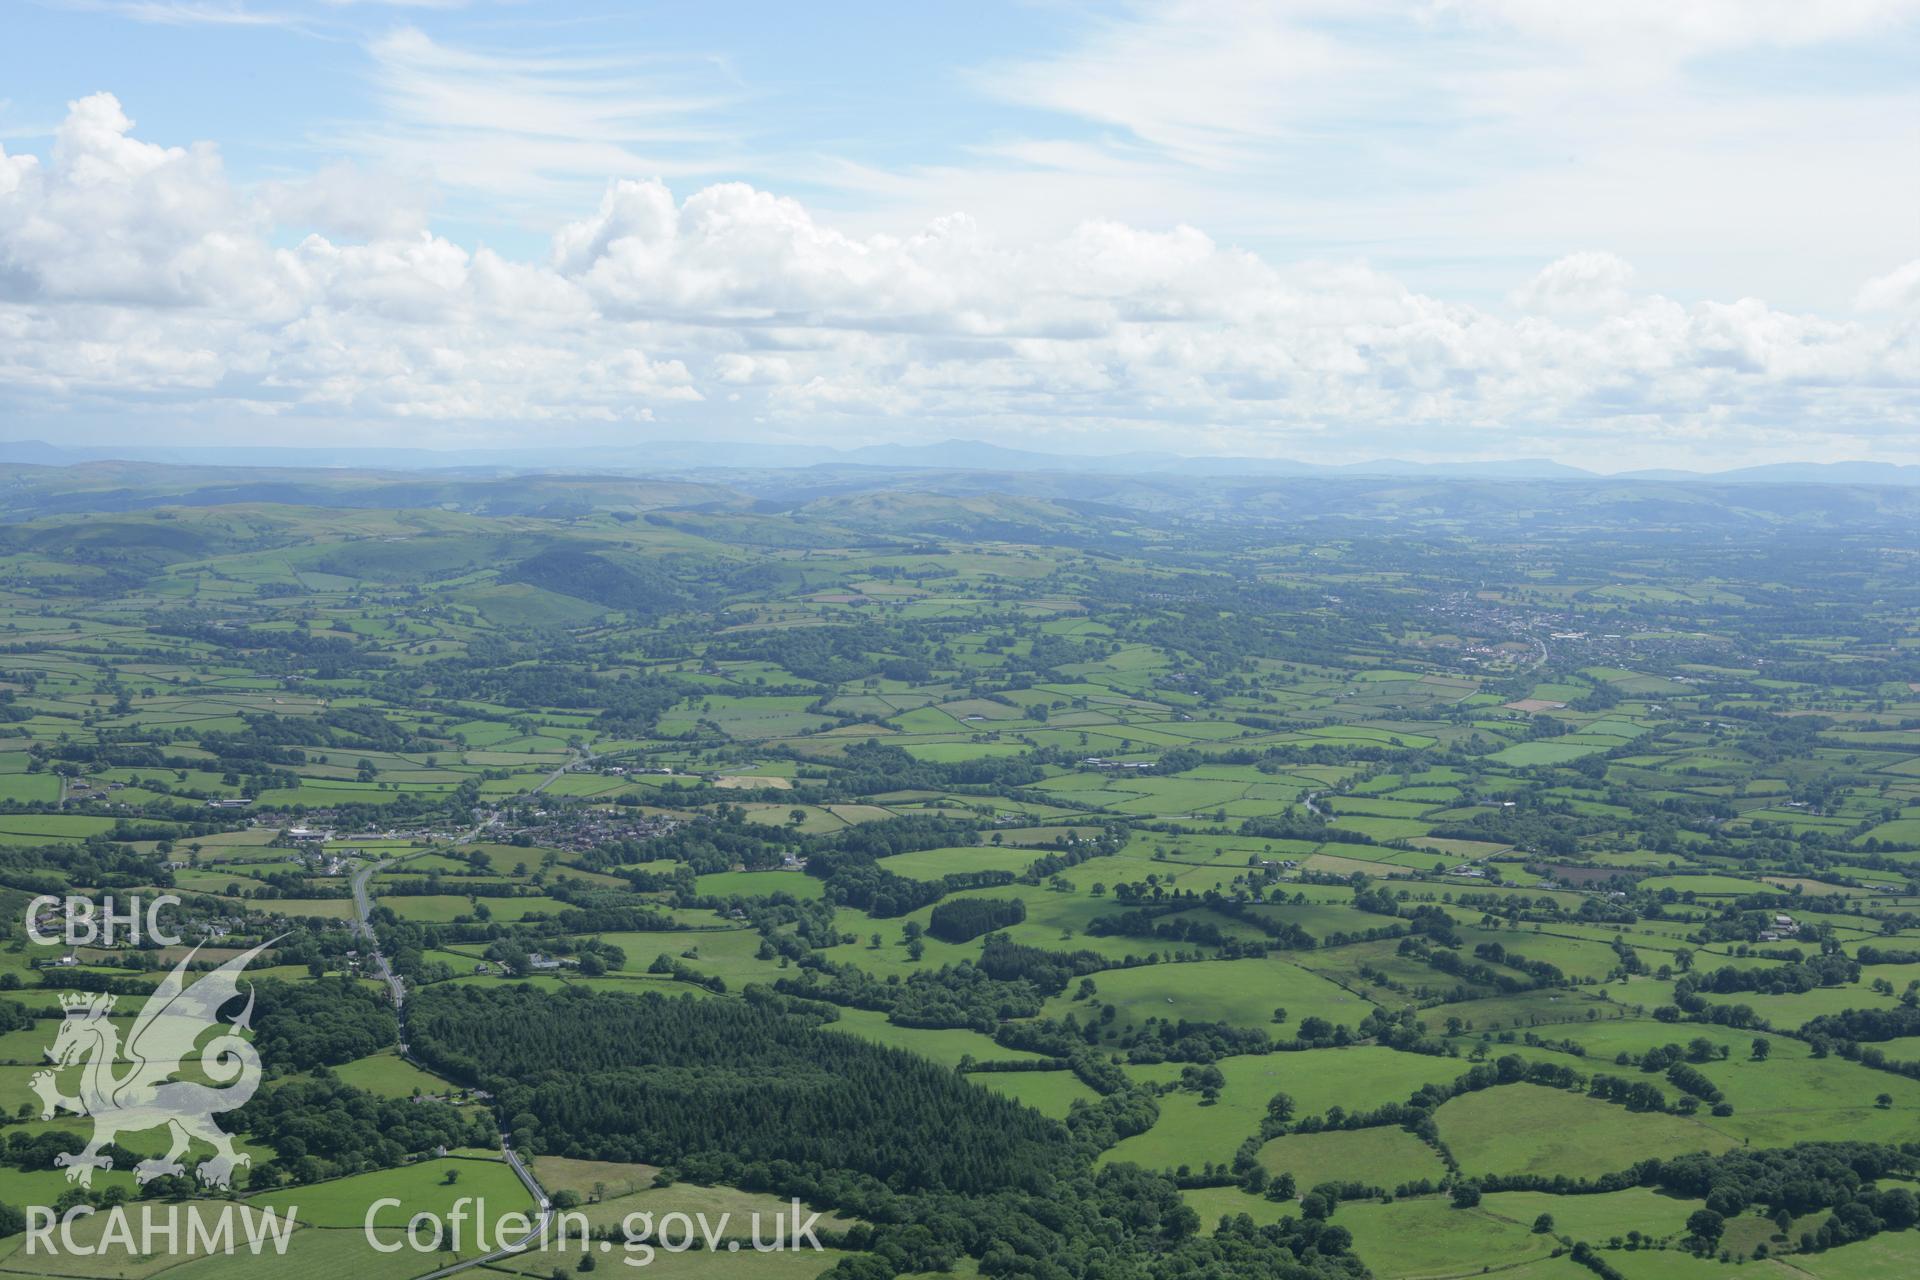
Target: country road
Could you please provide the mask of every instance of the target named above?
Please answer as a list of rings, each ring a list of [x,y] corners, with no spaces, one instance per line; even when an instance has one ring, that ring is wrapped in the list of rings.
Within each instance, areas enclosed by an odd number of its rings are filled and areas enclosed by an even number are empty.
[[[452,1264],[419,1276],[414,1280],[437,1280],[516,1255],[538,1245],[553,1215],[550,1199],[507,1140],[502,1138],[502,1155],[529,1192],[539,1210],[529,1231],[522,1237],[486,1254]]]
[[[405,995],[404,979],[393,972],[387,958],[380,950],[376,933],[371,924],[372,896],[370,890],[370,880],[377,871],[416,855],[410,855],[368,863],[355,872],[351,884],[355,905],[354,927],[366,942],[374,961],[375,972],[388,986],[391,999],[396,1009],[403,1007]]]
[[[545,779],[526,794],[537,795],[545,790],[577,763],[590,762],[593,757],[591,748],[583,744],[575,749],[577,754],[571,757]]]
[[[366,942],[374,961],[375,971],[387,985],[400,1021],[400,1054],[404,1059],[426,1069],[412,1058],[405,1038],[405,980],[392,971],[389,961],[379,947],[376,933],[371,924],[372,897],[370,883],[375,872],[427,852],[423,851],[368,863],[354,874],[351,884],[356,911],[354,926]],[[503,1134],[501,1145],[502,1154],[537,1206],[538,1212],[529,1231],[523,1237],[489,1253],[425,1273],[415,1280],[437,1280],[512,1256],[538,1244],[552,1215],[550,1198]],[[479,823],[461,839],[470,841],[490,822],[490,818]]]

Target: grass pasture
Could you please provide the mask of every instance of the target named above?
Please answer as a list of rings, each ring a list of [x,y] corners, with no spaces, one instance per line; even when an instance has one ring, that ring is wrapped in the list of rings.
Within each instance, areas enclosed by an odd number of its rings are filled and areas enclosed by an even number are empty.
[[[1445,1102],[1434,1115],[1440,1133],[1466,1173],[1512,1174],[1555,1173],[1590,1177],[1624,1168],[1647,1156],[1672,1156],[1698,1151],[1721,1151],[1737,1144],[1737,1140],[1696,1120],[1660,1113],[1638,1113],[1576,1093],[1529,1084],[1512,1084],[1463,1095]]]

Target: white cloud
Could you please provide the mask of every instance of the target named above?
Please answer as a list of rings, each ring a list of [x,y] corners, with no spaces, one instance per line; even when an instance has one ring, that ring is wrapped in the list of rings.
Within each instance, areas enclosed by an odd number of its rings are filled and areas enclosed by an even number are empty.
[[[1596,249],[1562,257],[1515,284],[1520,315],[1444,300],[1358,261],[1273,262],[1183,225],[1159,231],[1098,219],[1045,239],[999,239],[965,215],[946,215],[907,235],[848,232],[796,201],[742,184],[712,184],[679,198],[661,180],[616,179],[584,215],[557,226],[544,259],[518,260],[435,233],[416,210],[390,220],[370,215],[365,174],[328,169],[308,181],[238,189],[210,146],[159,146],[139,138],[114,98],[77,101],[44,163],[0,152],[0,401],[42,415],[111,408],[125,436],[207,418],[278,418],[289,433],[350,420],[366,438],[393,440],[396,424],[561,429],[636,422],[720,437],[775,432],[854,441],[883,432],[1125,447],[1197,438],[1214,447],[1325,458],[1444,452],[1462,438],[1491,453],[1546,452],[1612,466],[1772,447],[1911,455],[1920,348],[1912,324],[1826,319],[1747,298],[1689,303],[1655,293],[1622,258]],[[1912,303],[1920,277],[1910,265],[1862,288],[1862,307]]]
[[[1843,307],[1854,284],[1910,239],[1910,211],[1920,200],[1920,168],[1889,161],[1920,146],[1920,93],[1911,78],[1885,74],[1885,60],[1916,38],[1920,0],[1626,0],[1600,4],[1547,0],[1138,0],[1091,16],[1057,48],[980,68],[973,83],[1021,111],[962,155],[895,169],[852,163],[830,172],[861,200],[847,211],[865,227],[967,207],[996,235],[1058,235],[1092,217],[1156,226],[1180,219],[1271,253],[1365,253],[1431,288],[1467,285],[1489,299],[1511,287],[1489,273],[1561,256],[1578,245],[1602,246],[1661,274],[1689,298],[1756,290],[1796,306]]]
[[[1165,5],[1134,5],[1120,17],[1097,22],[1083,42],[1056,57],[1015,62],[981,71],[982,87],[1012,100],[1084,118],[1125,131],[1126,141],[1150,147],[1202,168],[1236,167],[1248,144],[1272,137],[1313,108],[1326,109],[1329,94],[1344,100],[1362,79],[1366,59],[1350,46],[1300,20],[1336,15],[1330,3],[1275,4],[1261,0],[1179,0]]]
[[[1595,251],[1584,251],[1563,257],[1545,267],[1514,295],[1514,303],[1524,309],[1560,315],[1616,312],[1628,303],[1628,287],[1635,273],[1631,265],[1615,254]]]
[[[1797,47],[1876,34],[1920,13],[1918,0],[1704,0],[1613,0],[1603,5],[1566,4],[1556,0],[1430,0],[1434,13],[1494,22],[1533,37],[1599,52],[1610,58],[1667,61],[1722,50],[1758,46]]]
[[[38,168],[38,158],[32,155],[9,156],[6,152],[4,145],[0,145],[0,196],[9,196],[15,193]]]
[[[713,171],[741,154],[736,136],[720,123],[739,91],[712,60],[539,50],[482,51],[443,44],[415,27],[401,27],[369,42],[371,84],[383,110],[378,122],[342,127],[328,141],[392,173],[426,175],[443,190],[480,195],[518,211],[548,209],[596,189],[611,176]]]
[[[305,179],[266,183],[258,195],[276,225],[314,229],[330,235],[359,240],[411,235],[427,225],[427,197],[419,187],[385,171],[369,170],[347,162],[336,162]]]
[[[1856,307],[1866,311],[1885,311],[1920,307],[1920,259],[1916,259],[1884,275],[1872,278],[1862,287],[1856,298]]]
[[[55,136],[50,165],[14,165],[0,213],[0,278],[10,282],[8,292],[46,299],[175,303],[257,297],[265,251],[255,224],[224,178],[217,152],[210,146],[162,147],[131,137],[132,124],[111,94],[96,94],[74,102]]]
[[[296,25],[296,20],[289,16],[252,9],[237,0],[230,0],[226,3],[195,3],[190,0],[55,0],[66,8],[107,13],[145,23],[170,26],[231,26],[246,27]]]

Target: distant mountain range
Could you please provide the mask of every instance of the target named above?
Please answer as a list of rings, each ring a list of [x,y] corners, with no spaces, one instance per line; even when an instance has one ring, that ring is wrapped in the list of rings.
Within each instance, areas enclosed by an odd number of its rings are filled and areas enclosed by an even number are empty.
[[[1322,464],[1285,459],[1140,452],[1106,455],[1070,455],[1009,448],[977,441],[951,440],[933,444],[864,446],[850,449],[748,442],[667,441],[618,447],[592,447],[436,450],[413,448],[142,445],[66,446],[36,441],[0,442],[0,464],[64,466],[113,460],[177,465],[294,468],[370,468],[388,471],[551,472],[662,475],[714,468],[788,469],[860,467],[1016,473],[1055,472],[1114,475],[1451,478],[1554,481],[1619,480],[1920,486],[1920,466],[1857,461],[1780,463],[1712,472],[1660,469],[1604,474],[1540,458],[1428,463],[1391,459],[1345,464]]]

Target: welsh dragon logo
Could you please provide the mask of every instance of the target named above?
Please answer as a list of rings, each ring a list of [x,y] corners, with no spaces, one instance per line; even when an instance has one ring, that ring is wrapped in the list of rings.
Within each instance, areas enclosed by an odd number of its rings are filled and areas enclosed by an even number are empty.
[[[50,1119],[63,1110],[95,1120],[91,1140],[82,1152],[55,1156],[69,1180],[90,1187],[94,1169],[110,1169],[114,1161],[99,1150],[121,1134],[167,1126],[172,1143],[164,1157],[142,1160],[133,1171],[142,1185],[161,1175],[184,1175],[182,1160],[194,1138],[213,1146],[215,1154],[198,1165],[199,1180],[212,1187],[229,1188],[234,1167],[251,1163],[214,1121],[215,1114],[236,1109],[252,1098],[262,1076],[259,1054],[239,1033],[248,1029],[253,1008],[251,991],[244,1009],[229,1025],[219,1021],[219,1010],[239,996],[238,976],[270,942],[237,956],[188,986],[185,972],[199,948],[195,947],[154,990],[136,1017],[124,1041],[110,1016],[116,997],[104,994],[70,994],[60,998],[66,1016],[47,1055],[56,1067],[36,1073],[29,1083],[42,1101],[41,1119]],[[207,1031],[220,1031],[199,1052],[200,1073],[220,1087],[174,1078]],[[57,1072],[80,1065],[77,1095],[60,1093]]]

